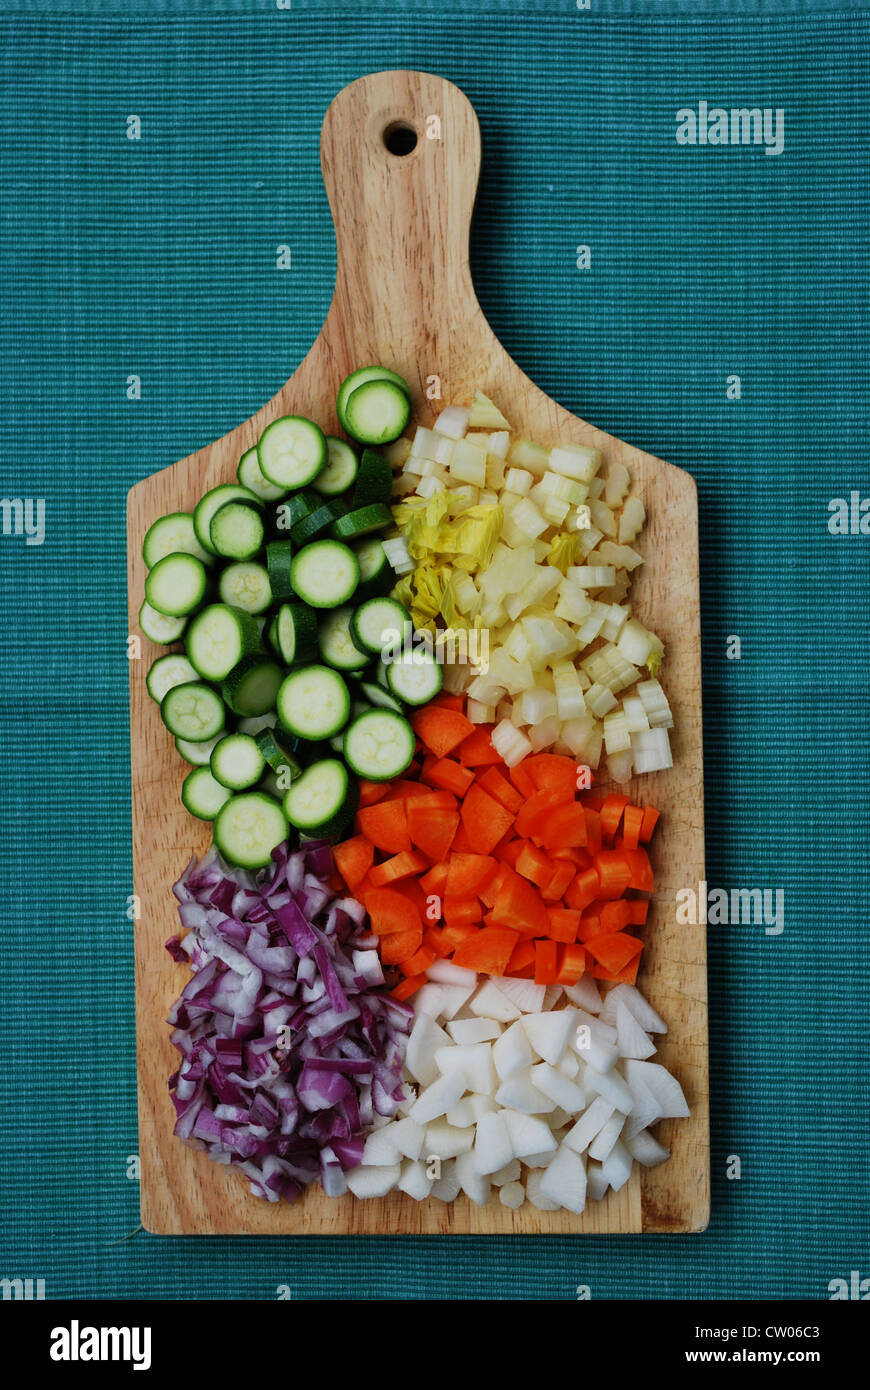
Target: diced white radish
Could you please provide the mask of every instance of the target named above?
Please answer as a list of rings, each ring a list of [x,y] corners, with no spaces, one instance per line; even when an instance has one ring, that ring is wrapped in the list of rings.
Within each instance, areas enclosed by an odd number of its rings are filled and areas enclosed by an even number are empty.
[[[485,1205],[489,1202],[491,1193],[491,1186],[489,1178],[478,1172],[473,1163],[473,1150],[459,1156],[455,1161],[456,1174],[460,1183],[462,1191],[477,1205]]]
[[[559,1209],[559,1203],[550,1199],[541,1192],[541,1185],[544,1175],[543,1171],[535,1170],[528,1174],[525,1185],[527,1198],[536,1209],[543,1211],[555,1211]]]
[[[553,1137],[556,1143],[556,1148],[543,1151],[538,1151],[524,1157],[523,1162],[529,1169],[538,1169],[546,1167],[553,1159],[558,1151],[560,1140],[554,1135]]]
[[[544,1012],[549,1011],[554,1009],[561,999],[564,991],[562,985],[551,985],[546,987],[543,1002],[541,1008]]]
[[[578,1057],[574,1051],[568,1050],[559,1061],[557,1069],[565,1076],[571,1079],[576,1078],[581,1069],[581,1065]],[[582,1090],[582,1077],[580,1082],[578,1082]]]
[[[501,1083],[495,1095],[495,1100],[498,1105],[511,1108],[529,1114],[539,1114],[550,1113],[556,1108],[554,1102],[544,1095],[535,1087],[527,1071],[518,1073]]]
[[[464,1097],[453,1107],[448,1111],[446,1116],[448,1123],[459,1128],[463,1128],[474,1125],[482,1114],[491,1112],[497,1109],[495,1100],[490,1095],[470,1095]]]
[[[643,1060],[654,1054],[656,1049],[647,1032],[643,1030],[637,1020],[624,1003],[620,1002],[617,1007],[617,1026],[619,1051],[622,1057]]]
[[[562,1142],[579,1153],[584,1152],[592,1141],[614,1114],[614,1106],[607,1100],[600,1096],[595,1098]]]
[[[385,1132],[391,1144],[395,1147],[402,1156],[414,1160],[418,1159],[421,1153],[425,1135],[425,1127],[409,1115],[391,1125]]]
[[[557,1143],[548,1124],[536,1116],[511,1109],[505,1109],[502,1114],[514,1154],[519,1158],[525,1160],[530,1155],[555,1151]]]
[[[471,999],[469,1006],[472,1013],[478,1016],[494,1019],[508,1024],[521,1016],[521,1010],[490,980],[482,985]],[[428,987],[424,985],[419,992],[421,993]]]
[[[399,1190],[404,1192],[415,1200],[422,1201],[429,1195],[433,1181],[427,1174],[426,1165],[418,1161],[406,1160],[402,1167],[400,1178],[396,1185]]]
[[[590,1201],[599,1201],[604,1197],[608,1189],[609,1184],[600,1164],[588,1161],[586,1170],[587,1174],[587,1194]]]
[[[402,1099],[398,1102],[397,1109],[397,1113],[400,1117],[404,1117],[408,1115],[412,1106],[416,1103],[418,1087],[405,1080],[402,1084]]]
[[[415,1104],[410,1111],[410,1118],[420,1125],[425,1125],[443,1115],[455,1105],[466,1089],[465,1078],[460,1070],[447,1075],[443,1075],[430,1086],[421,1091]]]
[[[414,994],[414,1010],[416,1015],[425,1014],[435,1018],[440,1014],[444,1000],[444,988],[436,984],[427,982]]]
[[[546,990],[544,986],[535,984],[532,980],[520,979],[497,978],[492,981],[498,990],[509,998],[522,1013],[540,1012],[544,1005]]]
[[[625,1117],[616,1110],[589,1146],[588,1156],[596,1161],[605,1162],[619,1138],[625,1123]]]
[[[444,1202],[451,1202],[455,1200],[461,1189],[459,1178],[453,1161],[442,1162],[441,1169],[441,1176],[433,1181],[430,1191],[430,1195]]]
[[[469,1019],[455,1019],[447,1024],[447,1031],[457,1045],[469,1045],[498,1039],[502,1031],[501,1025],[495,1020],[483,1018],[473,1018]]]
[[[357,1166],[346,1174],[347,1187],[358,1199],[383,1197],[394,1188],[401,1175],[400,1165],[396,1164],[388,1166]]]
[[[441,1118],[429,1123],[426,1128],[422,1151],[423,1157],[428,1158],[434,1156],[443,1160],[456,1157],[472,1148],[474,1137],[473,1127],[461,1128],[451,1125],[446,1118]]]
[[[634,1136],[626,1141],[626,1147],[634,1159],[642,1165],[648,1167],[654,1167],[666,1161],[670,1155],[670,1151],[660,1144],[648,1130],[642,1130]]]
[[[573,1047],[582,1058],[584,1054],[582,1043],[585,1037],[582,1030],[588,1028],[590,1036],[598,1042],[612,1047],[616,1047],[618,1039],[617,1029],[608,1022],[603,1022],[603,1015],[597,1018],[592,1014],[580,1009],[578,1014]]]
[[[626,984],[618,984],[607,994],[602,1011],[602,1017],[611,1024],[616,1022],[616,1014],[619,1003],[623,1003],[635,1017],[645,1031],[651,1033],[667,1033],[667,1026],[641,993],[633,986]]]
[[[435,1063],[441,1073],[445,1075],[459,1071],[465,1079],[465,1090],[480,1094],[491,1094],[495,1088],[495,1075],[492,1063],[493,1045],[487,1042],[478,1044],[458,1046],[454,1044],[438,1049],[435,1054]]]
[[[494,1173],[509,1163],[514,1156],[509,1134],[502,1116],[498,1111],[481,1116],[476,1127],[474,1145],[472,1153],[474,1165],[477,1172],[486,1175]]]
[[[435,986],[443,991],[443,999],[438,1016],[446,1021],[453,1019],[464,1005],[471,997],[476,986],[476,976],[474,984],[450,985]]]
[[[425,1087],[437,1079],[439,1072],[434,1056],[435,1050],[450,1044],[450,1038],[430,1015],[423,1013],[416,1016],[407,1044],[405,1060],[406,1067],[416,1081]]]
[[[446,985],[468,985],[474,988],[478,982],[476,972],[455,965],[451,962],[446,960],[438,960],[431,965],[426,973],[429,980]]]
[[[598,1014],[602,1008],[602,1001],[597,987],[594,981],[587,973],[574,985],[566,986],[564,992],[572,1002],[592,1014]]]
[[[586,1201],[586,1170],[582,1158],[570,1148],[562,1145],[554,1158],[544,1172],[539,1190],[542,1195],[573,1212],[579,1215],[584,1210]]]
[[[585,1095],[584,1090],[554,1067],[546,1063],[541,1063],[530,1068],[530,1078],[534,1086],[565,1111],[568,1118],[574,1113],[582,1109],[585,1103]],[[558,1123],[554,1118],[551,1123]]]
[[[505,1167],[490,1175],[490,1180],[494,1186],[499,1186],[516,1181],[520,1178],[522,1170],[521,1165],[518,1159],[514,1157]]]
[[[570,1128],[574,1121],[574,1114],[557,1105],[554,1111],[548,1115],[548,1121],[554,1133],[556,1133],[560,1130]],[[559,1137],[561,1143],[561,1134]]]
[[[361,1161],[364,1166],[393,1166],[399,1162],[400,1150],[393,1144],[388,1133],[381,1129],[375,1129],[367,1137]],[[391,1124],[385,1128],[393,1129]]]
[[[662,1116],[659,1102],[648,1087],[636,1076],[630,1085],[634,1100],[626,1125],[623,1137],[626,1141],[658,1121]]]
[[[574,1044],[575,1050],[586,1066],[591,1068],[598,1072],[605,1073],[609,1072],[618,1060],[620,1055],[617,1047],[601,1041],[593,1034],[580,1033],[575,1035]]]
[[[499,1077],[503,1081],[521,1071],[528,1069],[534,1058],[533,1052],[521,1020],[518,1020],[508,1027],[492,1047],[492,1059]]]
[[[508,1208],[516,1210],[524,1205],[526,1198],[525,1188],[521,1182],[514,1181],[499,1187],[499,1201]]]
[[[602,1165],[602,1175],[616,1192],[627,1182],[631,1175],[632,1165],[632,1155],[621,1141],[617,1141],[606,1160]]]
[[[614,1070],[603,1074],[587,1066],[584,1076],[584,1086],[587,1092],[592,1091],[608,1100],[613,1106],[624,1114],[628,1114],[634,1102],[632,1093],[626,1081]]]
[[[554,1066],[558,1063],[573,1033],[576,1023],[576,1009],[567,1008],[546,1013],[524,1015],[523,1022],[531,1045],[540,1058]]]
[[[662,1065],[640,1060],[628,1059],[625,1064],[626,1076],[630,1083],[638,1079],[647,1086],[659,1104],[662,1117],[688,1117],[690,1112],[686,1099],[677,1079],[668,1072]]]

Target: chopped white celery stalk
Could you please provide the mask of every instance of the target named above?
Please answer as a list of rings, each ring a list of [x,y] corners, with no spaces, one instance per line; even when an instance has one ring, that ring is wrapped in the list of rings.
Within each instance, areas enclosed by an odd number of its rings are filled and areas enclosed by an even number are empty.
[[[435,423],[435,432],[454,440],[461,440],[468,429],[470,420],[470,410],[460,406],[452,405],[446,407],[441,413]]]

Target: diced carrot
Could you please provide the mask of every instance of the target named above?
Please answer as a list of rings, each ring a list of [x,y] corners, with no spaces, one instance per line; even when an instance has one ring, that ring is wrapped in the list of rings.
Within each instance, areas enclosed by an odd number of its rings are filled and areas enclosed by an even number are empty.
[[[517,932],[503,928],[485,927],[459,945],[454,953],[453,960],[456,965],[483,973],[502,977],[518,939]]]
[[[445,929],[433,926],[425,930],[423,936],[423,945],[429,948],[436,957],[443,958],[449,956],[454,948],[454,943],[449,940],[445,941]]]
[[[460,695],[442,691],[434,699],[431,703],[440,708],[463,712],[465,703],[463,697]]]
[[[535,940],[535,961],[534,980],[536,984],[549,985],[555,983],[558,972],[558,946],[556,942],[548,940]]]
[[[619,983],[635,984],[636,982],[641,959],[641,953],[638,953],[621,971],[617,972],[614,976],[615,981]]]
[[[450,951],[452,952],[465,941],[473,938],[479,934],[480,929],[477,924],[467,924],[443,928],[443,940],[450,943]]]
[[[400,964],[414,955],[421,948],[423,935],[422,930],[416,931],[409,930],[393,932],[382,938],[380,945],[380,951],[382,963],[396,965]]]
[[[447,797],[448,793],[431,792],[427,797],[409,801],[407,811],[409,835],[414,846],[420,849],[436,862],[446,858],[459,824],[459,812],[455,809],[445,809],[442,804],[433,804],[432,798]],[[451,804],[456,805],[455,799],[450,797]]]
[[[554,861],[551,875],[547,883],[542,888],[542,895],[545,901],[551,902],[561,899],[575,877],[575,865],[570,861]]]
[[[628,796],[618,793],[610,793],[605,798],[600,811],[602,834],[605,840],[612,840],[618,830],[625,806],[630,802]]]
[[[572,944],[576,942],[577,934],[581,919],[581,913],[575,910],[559,907],[549,907],[547,911],[549,923],[548,933],[549,939],[565,944]]]
[[[524,801],[534,795],[538,789],[534,780],[525,765],[525,759],[509,769],[509,775],[511,782]]]
[[[359,803],[361,807],[367,807],[386,798],[390,790],[388,782],[373,782],[366,779],[359,779]]]
[[[406,897],[415,906],[421,917],[427,922],[432,920],[427,914],[428,901],[427,896],[424,892],[418,879],[413,877],[408,877],[394,881],[390,886],[392,890]]]
[[[643,811],[643,819],[641,828],[640,839],[642,843],[649,843],[656,825],[660,816],[660,812],[651,806],[646,806]]]
[[[478,778],[478,784],[486,791],[509,810],[515,812],[519,811],[523,803],[523,797],[520,793],[497,767],[491,766]]]
[[[432,895],[442,896],[446,890],[446,885],[448,865],[445,859],[434,864],[420,879],[420,884],[427,896]]]
[[[340,873],[334,870],[326,881],[327,886],[334,893],[340,894],[344,892],[346,884]]]
[[[630,924],[631,914],[629,905],[625,899],[613,901],[608,901],[603,904],[600,910],[600,919],[604,930],[611,933],[621,931]]]
[[[456,796],[444,789],[435,789],[420,783],[409,784],[409,789],[405,795],[406,811],[413,806],[422,805],[430,810],[452,811],[458,809],[458,802]]]
[[[451,849],[458,853],[476,853],[475,849],[464,825],[461,820],[451,845]]]
[[[495,924],[513,929],[524,935],[546,935],[549,923],[546,907],[534,886],[516,872],[505,866],[497,897],[490,916]]]
[[[517,861],[525,846],[531,842],[519,838],[501,841],[494,852],[496,858],[502,863],[506,864],[515,869]]]
[[[514,819],[512,813],[475,784],[468,792],[461,805],[461,819],[475,852],[484,855],[488,855],[512,826]]]
[[[647,920],[649,908],[649,900],[645,899],[626,899],[630,910],[629,925],[639,926],[644,925]]]
[[[429,788],[417,780],[410,780],[405,777],[395,779],[390,783],[392,798],[406,802],[411,799],[415,799],[428,794]]]
[[[481,921],[483,917],[483,909],[478,897],[455,897],[445,896],[443,903],[443,916],[445,923],[448,927],[469,925]]]
[[[472,726],[475,731],[462,741],[459,750],[460,761],[463,766],[471,768],[502,763],[501,756],[493,746],[490,738],[492,726],[488,725]]]
[[[522,972],[530,977],[534,974],[535,950],[535,942],[528,939],[520,939],[514,949],[509,960],[506,975],[515,975]]]
[[[553,874],[551,862],[547,856],[529,842],[525,840],[514,865],[516,872],[541,888],[548,884]]]
[[[351,890],[361,883],[372,866],[374,855],[374,846],[364,835],[356,835],[335,846],[333,852],[335,863],[345,883]]]
[[[424,778],[430,785],[448,790],[461,798],[468,791],[474,780],[474,775],[471,769],[464,768],[452,759],[442,758],[435,761]]]
[[[405,1001],[424,985],[427,981],[427,977],[424,973],[416,976],[403,979],[395,988],[390,991],[391,995],[399,1001]]]
[[[586,825],[584,810],[578,803],[554,806],[536,821],[533,836],[536,841],[550,850],[565,848],[582,847],[586,842]]]
[[[638,847],[644,814],[643,809],[630,804],[625,807],[623,815],[623,843],[625,848],[634,849]]]
[[[439,758],[444,758],[475,732],[476,726],[459,710],[447,708],[443,705],[430,703],[414,715],[411,720],[414,731],[425,748]]]
[[[654,888],[654,878],[648,854],[644,848],[624,851],[625,857],[628,861],[631,874],[629,885],[631,889],[647,892],[652,892]]]
[[[589,906],[598,896],[600,883],[597,869],[593,867],[578,873],[566,891],[564,896],[565,902],[569,908],[582,910]]]
[[[445,891],[450,896],[468,896],[476,894],[489,880],[498,867],[498,861],[490,856],[452,852],[449,856]]]
[[[576,984],[585,972],[586,968],[586,954],[583,946],[578,944],[568,944],[560,949],[558,964],[558,971],[555,982],[564,986]]]
[[[523,760],[526,768],[538,790],[556,790],[562,792],[565,797],[573,799],[577,788],[577,764],[572,758],[562,755],[547,753],[540,753],[529,756]]]
[[[395,888],[374,888],[365,894],[364,902],[370,918],[373,932],[380,936],[391,934],[418,932],[422,938],[422,922],[420,912],[409,898]]]
[[[543,826],[547,816],[551,814],[555,807],[567,805],[565,796],[557,790],[545,789],[541,791],[533,791],[516,816],[515,825],[516,834],[524,838],[531,838],[539,827]]]
[[[392,799],[361,809],[357,814],[357,824],[360,832],[377,848],[393,854],[411,850],[412,846],[408,831],[408,824],[404,801]]]
[[[369,883],[375,887],[385,886],[414,874],[420,874],[428,870],[428,859],[418,851],[406,851],[398,854],[376,866],[369,872]]]
[[[414,955],[400,963],[400,968],[403,974],[410,977],[423,973],[434,963],[436,956],[434,951],[423,944]]]
[[[594,937],[606,934],[601,922],[600,911],[583,912],[577,933],[577,940],[584,944]]]
[[[478,895],[483,901],[487,907],[491,909],[497,900],[501,886],[503,877],[503,865],[499,863],[492,877],[479,890]]]
[[[615,974],[625,968],[632,959],[642,951],[642,942],[625,932],[601,934],[590,939],[587,944],[587,949],[598,963]]]
[[[588,854],[595,856],[602,848],[602,833],[599,813],[595,810],[584,806],[584,816],[586,823],[587,838],[586,847]]]
[[[605,899],[614,899],[620,897],[627,887],[632,886],[633,869],[628,856],[633,852],[610,850],[601,850],[596,857],[596,867],[600,882],[598,896]]]

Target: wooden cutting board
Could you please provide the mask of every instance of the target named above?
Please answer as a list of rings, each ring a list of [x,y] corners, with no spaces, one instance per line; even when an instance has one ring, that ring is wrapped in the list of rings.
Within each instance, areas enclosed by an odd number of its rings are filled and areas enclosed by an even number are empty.
[[[401,372],[414,390],[414,420],[428,425],[445,403],[467,401],[476,387],[495,399],[516,429],[545,444],[568,441],[594,445],[627,465],[650,518],[639,543],[647,558],[631,587],[635,612],[663,638],[666,652],[662,676],[676,718],[673,770],[632,782],[631,797],[656,804],[663,813],[653,852],[657,890],[639,984],[671,1027],[659,1057],[679,1077],[692,1110],[691,1119],[663,1122],[657,1131],[673,1153],[666,1165],[635,1173],[622,1191],[588,1207],[582,1216],[468,1203],[416,1202],[400,1193],[381,1200],[332,1199],[313,1187],[294,1206],[267,1204],[249,1195],[246,1180],[173,1138],[174,1113],[166,1083],[177,1062],[164,1019],[189,974],[164,951],[164,941],[179,928],[172,885],[192,854],[206,851],[211,829],[184,811],[178,793],[186,770],[144,685],[148,667],[160,651],[142,638],[142,659],[131,661],[131,743],[134,876],[142,913],[135,924],[138,1076],[142,1223],[155,1234],[532,1233],[701,1231],[709,1216],[708,1071],[705,928],[675,923],[675,891],[704,879],[703,797],[697,505],[691,476],[580,421],[543,394],[500,347],[477,302],[468,267],[469,228],[480,164],[479,123],[467,98],[450,82],[427,74],[396,70],[363,77],[340,92],[326,113],[321,140],[322,169],[337,235],[338,265],[335,295],[320,335],[290,380],[255,416],[221,439],[132,487],[128,500],[129,631],[136,634],[145,574],[140,547],[149,524],[168,511],[191,510],[205,490],[234,478],[239,458],[275,416],[309,414],[328,432],[338,432],[334,404],[340,380],[355,367],[379,362]],[[426,399],[435,378],[440,381],[441,400]]]

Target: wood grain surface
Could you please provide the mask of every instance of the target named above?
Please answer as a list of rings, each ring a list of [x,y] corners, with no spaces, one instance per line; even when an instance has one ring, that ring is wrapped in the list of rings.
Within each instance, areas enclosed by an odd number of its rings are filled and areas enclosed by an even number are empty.
[[[637,1169],[625,1188],[577,1215],[471,1204],[464,1196],[451,1204],[413,1201],[402,1193],[372,1201],[327,1198],[316,1185],[295,1204],[267,1204],[250,1195],[246,1180],[172,1137],[174,1114],[166,1082],[177,1062],[164,1019],[189,975],[163,948],[179,925],[171,887],[190,857],[207,849],[211,830],[184,811],[178,794],[186,768],[144,686],[147,669],[159,650],[142,637],[142,660],[131,662],[131,744],[134,877],[142,913],[136,924],[136,991],[142,1222],[157,1234],[614,1233],[702,1231],[709,1216],[708,1070],[705,927],[675,924],[675,892],[704,878],[704,857],[697,504],[691,476],[580,421],[542,393],[505,353],[483,316],[471,283],[468,258],[469,229],[480,164],[480,134],[474,110],[456,86],[428,74],[399,71],[365,76],[341,91],[326,113],[321,140],[322,169],[337,235],[338,267],[334,298],[319,337],[290,380],[258,414],[221,439],[136,485],[128,496],[128,567],[130,632],[139,633],[137,616],[143,597],[142,539],[149,525],[165,512],[192,508],[204,490],[234,479],[238,460],[272,419],[284,414],[309,414],[328,432],[338,433],[334,402],[341,379],[355,367],[379,362],[401,372],[414,390],[414,420],[428,425],[445,402],[468,402],[475,387],[494,398],[516,429],[547,445],[563,441],[593,444],[628,467],[650,518],[639,543],[647,559],[632,585],[634,611],[664,639],[666,653],[661,677],[675,713],[674,769],[632,782],[631,795],[663,811],[653,850],[656,890],[639,985],[671,1027],[659,1057],[679,1078],[692,1110],[691,1119],[661,1122],[656,1132],[672,1151],[670,1161],[652,1171]],[[387,150],[383,133],[396,124],[412,127],[419,137],[414,151],[402,157]],[[433,407],[425,397],[426,380],[438,375],[443,399]],[[440,139],[426,138],[429,117],[440,119]]]

